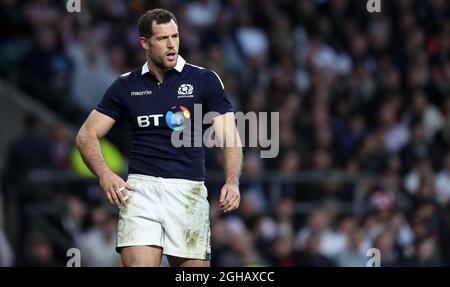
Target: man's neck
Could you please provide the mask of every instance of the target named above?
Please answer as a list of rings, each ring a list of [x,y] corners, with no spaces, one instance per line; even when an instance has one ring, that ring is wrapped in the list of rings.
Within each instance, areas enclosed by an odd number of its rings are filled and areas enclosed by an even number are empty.
[[[170,69],[162,70],[164,69],[159,68],[149,59],[147,59],[147,65],[150,72],[151,73],[155,76],[160,83],[162,83],[163,82],[165,73]]]

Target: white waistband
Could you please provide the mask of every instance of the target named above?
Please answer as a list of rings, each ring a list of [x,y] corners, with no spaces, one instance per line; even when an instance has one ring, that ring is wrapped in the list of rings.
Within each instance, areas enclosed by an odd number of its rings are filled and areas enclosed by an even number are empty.
[[[199,183],[203,184],[205,182],[203,181],[198,181],[185,179],[177,178],[170,178],[156,177],[148,175],[138,174],[129,174],[128,176],[129,180],[131,178],[146,180],[159,182],[174,183],[178,183],[183,184],[181,183],[188,184],[199,184]]]

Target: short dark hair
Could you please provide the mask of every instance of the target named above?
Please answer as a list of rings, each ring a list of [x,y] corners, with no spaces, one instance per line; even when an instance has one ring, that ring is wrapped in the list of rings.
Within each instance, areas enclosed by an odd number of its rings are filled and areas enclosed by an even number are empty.
[[[149,10],[145,13],[139,18],[138,23],[139,33],[141,37],[149,38],[153,35],[152,26],[153,21],[156,21],[157,24],[162,24],[170,22],[172,19],[177,25],[177,21],[173,13],[167,10],[158,8],[158,9]]]

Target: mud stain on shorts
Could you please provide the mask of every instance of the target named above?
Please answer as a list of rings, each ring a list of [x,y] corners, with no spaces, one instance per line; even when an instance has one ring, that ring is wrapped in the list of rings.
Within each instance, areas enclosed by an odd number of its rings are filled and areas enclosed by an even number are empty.
[[[134,233],[135,235],[134,228],[134,227],[131,221],[123,220],[125,219],[120,219],[118,223],[118,242],[120,243],[125,242],[129,242],[134,240],[135,238]]]
[[[187,223],[184,230],[185,238],[186,245],[188,249],[192,249],[196,247],[198,243],[199,238],[201,229],[203,225],[203,217],[204,211],[201,209],[205,208],[199,204],[201,200],[203,185],[201,184],[195,186],[188,191],[188,202],[185,206],[186,209]]]

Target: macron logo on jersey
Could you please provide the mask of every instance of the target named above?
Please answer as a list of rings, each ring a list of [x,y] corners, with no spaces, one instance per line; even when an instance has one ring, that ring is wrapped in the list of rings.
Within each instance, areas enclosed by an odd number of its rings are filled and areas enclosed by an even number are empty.
[[[131,96],[135,96],[150,95],[152,94],[152,91],[150,90],[145,90],[143,91],[135,91],[131,92]]]

